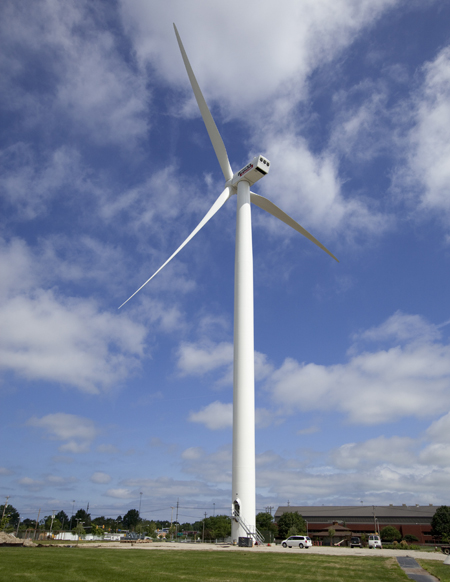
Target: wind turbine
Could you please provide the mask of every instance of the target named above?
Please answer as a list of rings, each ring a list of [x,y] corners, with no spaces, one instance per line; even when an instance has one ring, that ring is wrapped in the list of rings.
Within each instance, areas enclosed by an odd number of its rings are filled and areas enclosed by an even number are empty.
[[[255,523],[255,424],[254,347],[253,282],[253,263],[251,217],[251,202],[280,220],[307,238],[337,261],[336,257],[314,237],[294,220],[269,200],[251,191],[250,186],[269,173],[270,163],[262,154],[255,157],[244,167],[234,174],[231,168],[225,146],[195,77],[176,27],[174,23],[174,29],[186,70],[200,111],[225,179],[224,189],[202,220],[187,238],[160,268],[132,295],[120,307],[124,305],[160,272],[220,209],[228,199],[237,193],[234,307],[234,362],[233,385],[233,441],[232,464],[232,539],[236,540],[240,537],[251,537],[257,541],[258,535]]]

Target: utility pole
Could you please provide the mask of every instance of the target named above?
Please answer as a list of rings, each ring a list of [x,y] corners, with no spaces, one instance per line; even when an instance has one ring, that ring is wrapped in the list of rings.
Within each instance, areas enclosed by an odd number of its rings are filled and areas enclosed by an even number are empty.
[[[142,496],[142,492],[140,492],[139,510],[139,518],[141,514],[141,506]]]
[[[213,503],[213,516],[215,516],[215,503]]]
[[[52,510],[52,516],[50,530],[50,535],[52,534],[53,520],[54,522],[55,514],[55,510]]]
[[[8,505],[8,501],[10,497],[11,496],[7,496],[6,499],[6,501],[4,505],[2,516],[2,522],[5,514],[5,511]]]
[[[70,527],[73,527],[73,520],[74,508],[75,500],[73,500],[72,513],[70,524]]]
[[[372,508],[373,506],[373,510],[374,526],[374,531],[375,535],[377,532],[376,521],[375,510],[373,505]]]
[[[34,539],[36,539],[36,535],[39,519],[41,509],[39,509],[38,514],[38,516],[36,522],[34,535]]]
[[[206,516],[207,515],[205,511],[203,523],[202,544],[204,541],[205,524]]]
[[[272,511],[274,507],[272,506],[267,506],[266,508],[265,506],[265,511],[271,515],[272,517]],[[288,504],[289,506],[289,501]]]

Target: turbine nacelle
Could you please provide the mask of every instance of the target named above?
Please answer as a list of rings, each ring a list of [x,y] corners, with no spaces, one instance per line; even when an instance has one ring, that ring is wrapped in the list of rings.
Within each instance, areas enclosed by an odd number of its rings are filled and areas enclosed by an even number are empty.
[[[250,186],[255,183],[269,172],[270,163],[264,156],[260,155],[255,157],[243,168],[234,174],[232,178],[226,182],[225,186],[229,186],[236,188],[238,183],[243,180],[249,182]]]

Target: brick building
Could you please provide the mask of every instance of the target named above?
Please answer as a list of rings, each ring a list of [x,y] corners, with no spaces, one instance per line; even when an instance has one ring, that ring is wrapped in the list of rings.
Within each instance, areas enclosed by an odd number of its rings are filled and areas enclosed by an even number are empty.
[[[279,506],[275,514],[275,523],[282,514],[288,512],[298,512],[307,522],[308,534],[311,538],[337,523],[351,530],[354,535],[358,535],[378,532],[388,525],[396,527],[402,535],[415,535],[421,544],[434,542],[431,536],[431,521],[438,506],[429,505],[425,506],[409,506],[405,505],[397,506],[391,505],[385,506]]]

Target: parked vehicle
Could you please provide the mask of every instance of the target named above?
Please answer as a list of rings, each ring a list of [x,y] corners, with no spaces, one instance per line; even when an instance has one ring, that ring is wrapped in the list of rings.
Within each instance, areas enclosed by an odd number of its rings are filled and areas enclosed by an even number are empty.
[[[294,547],[303,548],[307,549],[312,546],[311,539],[307,536],[294,535],[283,541],[281,545],[285,548],[287,547],[291,548]]]
[[[450,555],[450,545],[445,545],[447,546],[441,546],[441,550],[444,554],[449,555]]]
[[[372,534],[368,536],[368,545],[369,549],[376,548],[382,549],[382,544],[379,536]]]
[[[351,543],[350,541],[351,548],[357,547],[361,548],[363,547],[362,545],[361,538],[357,536],[353,536],[351,539]]]

